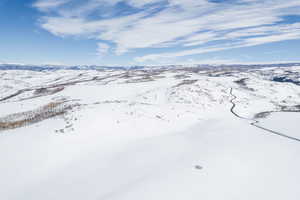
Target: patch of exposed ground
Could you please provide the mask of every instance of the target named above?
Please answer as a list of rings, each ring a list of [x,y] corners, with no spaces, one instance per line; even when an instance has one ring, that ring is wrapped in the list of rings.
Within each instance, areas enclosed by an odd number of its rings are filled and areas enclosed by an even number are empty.
[[[179,87],[183,85],[190,85],[195,83],[199,80],[183,80],[183,81],[173,87]]]
[[[254,119],[259,119],[268,117],[271,113],[280,112],[300,112],[300,105],[290,106],[285,106],[279,105],[279,110],[277,111],[268,111],[257,113],[254,117]]]
[[[247,78],[243,78],[235,81],[233,82],[237,84],[242,88],[250,91],[256,91],[252,88],[248,87],[246,81],[249,79]]]

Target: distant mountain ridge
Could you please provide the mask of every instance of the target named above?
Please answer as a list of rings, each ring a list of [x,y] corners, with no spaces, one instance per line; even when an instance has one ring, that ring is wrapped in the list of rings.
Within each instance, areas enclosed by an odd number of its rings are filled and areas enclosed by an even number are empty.
[[[72,66],[56,65],[34,65],[12,64],[0,64],[0,70],[20,70],[41,71],[45,71],[68,70],[127,70],[150,69],[158,69],[162,68],[165,69],[184,68],[191,67],[208,69],[211,68],[253,68],[276,67],[283,67],[300,66],[300,63],[279,63],[277,64],[214,64],[205,64],[183,65],[173,65],[151,66],[108,66],[86,65],[76,65]]]

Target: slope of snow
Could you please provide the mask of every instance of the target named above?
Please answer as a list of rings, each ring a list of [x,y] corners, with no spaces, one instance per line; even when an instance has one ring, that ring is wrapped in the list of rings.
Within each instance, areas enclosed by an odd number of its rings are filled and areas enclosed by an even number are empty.
[[[195,72],[188,69],[143,70],[67,71],[40,72],[24,71],[1,71],[0,92],[0,123],[6,115],[30,111],[51,102],[64,101],[66,105],[77,105],[62,115],[13,129],[0,131],[0,199],[20,200],[87,199],[91,200],[108,199],[199,199],[216,200],[249,199],[298,200],[300,193],[298,188],[300,160],[298,159],[300,151],[300,143],[271,133],[250,125],[250,121],[238,118],[230,112],[232,97],[229,92],[231,87],[235,96],[235,112],[244,117],[251,118],[259,113],[278,111],[284,107],[300,105],[300,87],[294,84],[273,82],[270,77],[277,73],[286,73],[279,68],[230,72],[202,70]],[[273,113],[263,119],[259,119],[259,124],[267,128],[300,138],[297,128],[300,112]],[[40,88],[57,88],[64,87],[61,91],[54,93],[38,93]],[[235,81],[246,78],[246,86],[239,85]],[[287,69],[296,73],[300,72],[299,66]],[[18,95],[6,98],[19,90],[23,91]]]
[[[284,133],[289,133],[289,136],[300,138],[299,124],[300,120],[300,113],[294,112],[296,113],[281,112],[277,112],[279,113],[272,113],[269,117],[262,120],[260,120],[260,125],[262,125],[267,128],[272,128],[277,131]]]

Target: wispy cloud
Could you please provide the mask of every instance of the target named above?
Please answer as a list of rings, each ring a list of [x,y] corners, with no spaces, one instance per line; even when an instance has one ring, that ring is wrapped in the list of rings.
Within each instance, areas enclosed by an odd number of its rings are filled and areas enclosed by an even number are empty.
[[[39,0],[37,1],[32,5],[36,8],[42,11],[48,11],[48,10],[56,8],[70,1],[71,0]]]
[[[164,53],[152,53],[135,58],[136,61],[143,62],[150,60],[175,56],[183,56],[257,45],[271,42],[275,42],[300,38],[300,29],[299,23],[289,24],[284,23],[284,17],[290,15],[299,15],[300,4],[300,0],[238,0],[228,4],[228,1],[222,1],[192,0],[86,0],[39,0],[34,5],[46,14],[41,20],[41,27],[58,36],[77,36],[96,39],[109,42],[109,44],[113,44],[114,53],[118,55],[123,54],[129,51],[136,51],[139,49],[155,49],[160,48]],[[169,53],[171,48],[176,48],[177,52]]]
[[[109,52],[110,46],[108,44],[102,43],[98,43],[97,46],[97,55],[102,56]]]
[[[226,34],[215,36],[215,38],[210,40],[221,40],[226,41],[220,44],[212,46],[204,46],[197,48],[175,52],[176,53],[171,53],[151,54],[134,58],[138,62],[145,62],[151,60],[155,60],[165,58],[169,58],[181,56],[185,56],[212,52],[225,50],[230,49],[253,46],[274,42],[298,39],[300,38],[300,23],[296,23],[291,25],[278,25],[274,27],[268,26],[262,26],[258,28],[251,28],[234,32],[230,32]],[[227,42],[229,38],[231,42]]]

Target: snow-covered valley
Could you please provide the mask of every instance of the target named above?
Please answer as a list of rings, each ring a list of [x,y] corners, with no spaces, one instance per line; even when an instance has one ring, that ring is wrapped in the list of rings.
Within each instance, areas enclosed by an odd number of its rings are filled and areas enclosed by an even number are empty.
[[[81,200],[102,200],[168,199],[245,200],[261,199],[284,200],[298,200],[300,195],[299,187],[300,173],[300,132],[298,126],[300,118],[300,66],[288,67],[246,68],[201,68],[191,67],[135,69],[71,70],[44,70],[40,71],[20,70],[0,70],[0,198],[6,200],[60,200],[64,199]]]

